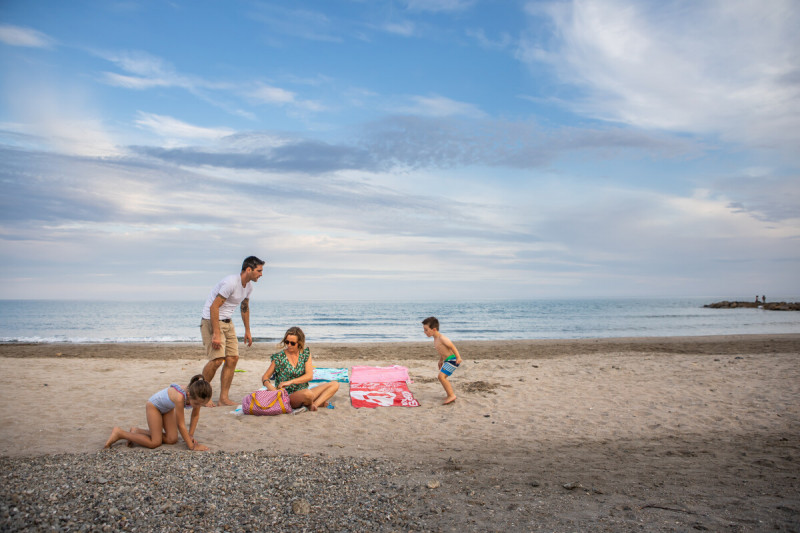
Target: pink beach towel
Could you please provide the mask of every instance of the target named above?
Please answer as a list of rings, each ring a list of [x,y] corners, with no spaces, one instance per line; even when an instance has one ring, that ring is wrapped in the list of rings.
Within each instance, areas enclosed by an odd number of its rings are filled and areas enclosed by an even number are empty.
[[[388,367],[354,366],[351,372],[350,383],[374,383],[397,382],[411,382],[407,368],[399,365],[393,365]]]
[[[402,381],[390,382],[370,382],[354,383],[351,378],[350,389],[351,403],[354,408],[359,408],[363,407],[367,408],[400,406],[415,407],[420,405],[418,401],[414,398],[406,383]]]

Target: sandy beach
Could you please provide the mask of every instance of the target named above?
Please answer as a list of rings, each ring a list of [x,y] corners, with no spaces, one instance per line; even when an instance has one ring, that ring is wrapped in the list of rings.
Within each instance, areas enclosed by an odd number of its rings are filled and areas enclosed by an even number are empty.
[[[475,342],[456,342],[465,362],[451,378],[459,400],[443,407],[444,392],[436,379],[436,356],[430,343],[309,344],[317,366],[335,367],[404,365],[410,370],[410,389],[421,405],[413,408],[353,409],[344,383],[329,410],[276,417],[236,416],[226,407],[204,408],[196,438],[214,450],[202,461],[220,462],[214,457],[297,456],[313,461],[376,460],[397,466],[395,504],[406,510],[375,530],[654,530],[799,531],[800,519],[800,334],[703,337]],[[199,345],[1,345],[0,456],[7,471],[57,454],[82,454],[105,461],[189,453],[183,443],[150,451],[119,446],[101,451],[113,426],[145,426],[144,403],[153,392],[173,382],[183,385],[204,366],[203,348]],[[257,388],[273,345],[244,346],[230,395],[238,399]],[[313,510],[302,527],[317,529]],[[3,488],[4,505],[9,508],[12,495]],[[0,519],[9,524],[14,515],[9,511]]]

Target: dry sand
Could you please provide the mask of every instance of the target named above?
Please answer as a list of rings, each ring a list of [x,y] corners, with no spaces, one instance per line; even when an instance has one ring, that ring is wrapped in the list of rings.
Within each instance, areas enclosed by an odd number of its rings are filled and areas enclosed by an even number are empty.
[[[355,409],[350,406],[347,385],[343,383],[331,410],[274,417],[236,416],[226,406],[203,410],[196,438],[214,450],[229,452],[263,449],[276,453],[390,459],[412,472],[408,481],[436,487],[421,492],[419,505],[437,519],[424,523],[443,530],[453,526],[493,530],[496,523],[516,530],[611,529],[690,530],[800,530],[800,334],[676,338],[540,341],[456,342],[465,361],[451,379],[459,400],[443,407],[444,391],[436,379],[436,357],[431,343],[309,344],[317,366],[334,367],[406,365],[413,381],[409,387],[422,406],[413,408]],[[184,386],[205,362],[201,345],[1,345],[0,455],[9,457],[98,451],[114,426],[145,426],[144,403],[152,393],[174,381]],[[273,345],[241,346],[240,373],[236,374],[230,396],[240,398],[258,387]],[[121,446],[108,453],[133,453]]]

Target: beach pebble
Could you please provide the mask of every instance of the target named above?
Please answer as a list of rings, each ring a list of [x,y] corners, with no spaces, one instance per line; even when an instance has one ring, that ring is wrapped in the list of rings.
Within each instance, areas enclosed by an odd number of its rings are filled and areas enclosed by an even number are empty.
[[[292,502],[292,512],[297,515],[308,515],[311,511],[311,507],[309,502],[303,499],[299,499],[301,500],[296,500]]]
[[[117,447],[102,452],[31,457],[0,457],[0,531],[223,531],[265,531],[265,524],[280,524],[280,531],[408,531],[410,523],[408,511],[420,498],[412,484],[388,482],[408,473],[394,462],[379,459],[337,458],[312,454],[298,455],[277,455],[261,450],[242,453],[214,452],[199,454],[162,447],[156,450]]]
[[[434,489],[439,488],[441,484],[440,483],[438,480],[431,480],[427,482],[427,487],[430,489]]]

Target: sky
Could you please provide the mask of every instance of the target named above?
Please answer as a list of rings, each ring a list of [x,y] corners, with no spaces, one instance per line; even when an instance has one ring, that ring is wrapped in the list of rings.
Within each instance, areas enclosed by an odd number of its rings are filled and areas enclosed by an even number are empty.
[[[642,297],[783,298],[800,296],[800,5],[796,0],[578,0],[548,1],[454,0],[227,0],[2,0],[0,12],[0,299],[202,300],[221,277],[239,271],[243,258],[254,254],[267,262],[252,299],[437,300]]]

